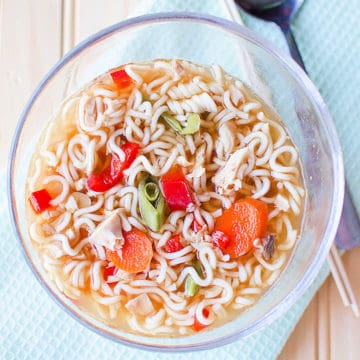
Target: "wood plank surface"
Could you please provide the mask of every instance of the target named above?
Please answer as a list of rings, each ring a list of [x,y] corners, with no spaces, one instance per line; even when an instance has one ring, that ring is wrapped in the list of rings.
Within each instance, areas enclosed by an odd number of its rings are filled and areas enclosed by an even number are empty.
[[[328,314],[329,322],[329,352],[331,355],[331,359],[339,359],[356,360],[360,359],[360,318],[356,318],[352,316],[350,310],[342,305],[341,301],[337,293],[336,287],[333,281],[329,281],[329,310]],[[348,252],[343,255],[343,261],[351,283],[353,287],[356,299],[360,302],[360,247],[359,247]]]
[[[0,95],[1,106],[0,147],[0,171],[5,170],[12,136],[23,107],[34,89],[53,64],[59,59],[61,50],[61,0],[15,0],[0,0]]]
[[[11,139],[16,123],[24,105],[34,88],[49,69],[60,57],[77,43],[98,30],[128,17],[136,6],[138,1],[114,0],[99,1],[92,0],[0,0],[0,88],[2,113],[0,119],[0,171],[5,169]],[[339,359],[360,359],[360,320],[355,318],[349,308],[344,308],[331,277],[325,283],[314,298],[296,327],[279,358],[283,360]],[[344,255],[344,262],[358,299],[360,298],[360,247]]]

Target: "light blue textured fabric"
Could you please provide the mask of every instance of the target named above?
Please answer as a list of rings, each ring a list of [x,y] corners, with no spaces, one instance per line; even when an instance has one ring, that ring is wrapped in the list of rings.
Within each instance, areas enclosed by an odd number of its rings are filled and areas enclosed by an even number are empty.
[[[328,269],[325,265],[315,282],[306,292],[304,296],[282,317],[258,333],[229,345],[200,353],[170,355],[144,352],[114,343],[84,328],[64,312],[53,302],[35,279],[25,262],[18,243],[11,231],[5,195],[5,175],[0,180],[0,267],[1,271],[0,292],[0,359],[147,359],[151,360],[180,359],[196,359],[200,356],[209,359],[275,359],[314,294],[328,274]],[[357,185],[360,177],[359,164],[360,142],[357,135],[360,129],[359,113],[360,83],[359,73],[360,35],[359,8],[357,0],[351,0],[344,2],[333,0],[307,0],[298,16],[294,21],[293,28],[309,73],[328,104],[337,126],[344,150],[344,155],[348,180],[359,211],[360,201],[360,190]],[[228,17],[222,2],[218,0],[197,1],[189,0],[144,0],[139,2],[135,15],[159,11],[185,11],[204,12],[219,16]],[[275,25],[252,19],[243,14],[246,24],[280,47],[285,48],[285,42]]]

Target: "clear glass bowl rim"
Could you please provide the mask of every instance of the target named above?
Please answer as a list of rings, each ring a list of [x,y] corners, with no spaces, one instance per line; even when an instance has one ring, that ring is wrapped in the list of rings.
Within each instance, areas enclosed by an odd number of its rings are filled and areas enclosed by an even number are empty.
[[[112,25],[98,32],[81,42],[59,60],[50,70],[36,88],[26,104],[17,125],[11,146],[8,164],[7,189],[10,217],[13,230],[19,242],[24,257],[31,270],[42,286],[55,302],[68,314],[91,330],[107,338],[122,344],[144,350],[171,352],[204,350],[228,344],[238,339],[249,335],[268,325],[285,313],[300,297],[315,279],[326,259],[336,233],[341,216],[344,193],[344,172],[341,146],[333,123],[324,101],[316,88],[306,74],[290,56],[275,47],[253,31],[243,26],[225,19],[210,15],[191,12],[161,12],[131,18]],[[284,67],[303,87],[312,99],[314,104],[321,115],[320,119],[324,128],[326,137],[332,149],[331,159],[335,175],[334,182],[334,191],[332,195],[332,207],[323,238],[322,238],[317,252],[311,264],[295,287],[270,311],[262,318],[252,323],[246,328],[238,331],[228,336],[209,342],[203,342],[196,345],[157,346],[134,342],[120,338],[103,329],[97,327],[79,314],[75,314],[49,287],[36,268],[25,248],[17,223],[16,210],[13,205],[15,196],[14,189],[14,170],[17,147],[26,118],[37,98],[47,84],[63,66],[89,46],[120,30],[130,29],[139,25],[172,22],[189,22],[189,21],[212,25],[239,36],[261,48],[281,63]]]

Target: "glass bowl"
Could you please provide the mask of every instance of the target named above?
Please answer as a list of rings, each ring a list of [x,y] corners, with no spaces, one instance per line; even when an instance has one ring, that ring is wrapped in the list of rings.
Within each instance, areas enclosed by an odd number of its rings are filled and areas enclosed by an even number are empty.
[[[28,102],[19,121],[12,145],[9,166],[8,192],[12,222],[26,259],[35,275],[47,291],[66,312],[89,328],[117,342],[136,347],[161,351],[188,351],[206,349],[222,345],[251,334],[269,324],[288,310],[304,292],[316,277],[326,258],[336,232],[342,208],[344,179],[342,155],[335,129],[321,96],[306,75],[295,62],[251,31],[237,24],[212,16],[187,13],[164,13],[133,18],[114,25],[98,33],[81,43],[54,66],[39,85]],[[229,323],[187,337],[167,338],[148,337],[129,333],[111,328],[89,316],[63,295],[49,279],[34,250],[28,234],[25,218],[25,196],[26,174],[33,151],[46,124],[63,100],[98,75],[123,63],[146,60],[156,58],[182,58],[205,65],[213,63],[219,64],[228,72],[244,81],[257,93],[268,101],[281,117],[300,153],[307,192],[302,223],[302,234],[285,269],[274,285],[262,296],[258,302]]]

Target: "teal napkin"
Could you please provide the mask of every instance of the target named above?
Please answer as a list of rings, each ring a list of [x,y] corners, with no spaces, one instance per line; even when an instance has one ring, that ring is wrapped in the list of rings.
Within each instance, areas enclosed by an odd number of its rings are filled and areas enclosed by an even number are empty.
[[[19,244],[11,230],[6,197],[4,174],[0,179],[0,267],[1,271],[0,292],[0,358],[7,359],[141,359],[155,360],[176,359],[198,359],[200,355],[208,360],[217,359],[275,359],[278,355],[311,299],[328,274],[328,268],[325,264],[316,280],[299,301],[283,316],[267,327],[253,335],[223,347],[199,353],[179,354],[169,354],[151,353],[130,348],[105,339],[85,328],[69,316],[54,303],[36,280],[24,260]],[[308,71],[315,84],[319,89],[328,105],[338,130],[344,151],[347,178],[359,212],[360,206],[360,190],[357,185],[360,177],[359,164],[360,143],[357,137],[360,130],[360,121],[358,120],[360,91],[359,65],[360,43],[360,17],[358,0],[351,0],[344,2],[333,0],[306,0],[298,17],[294,19],[293,28]],[[199,1],[189,0],[141,0],[133,16],[160,11],[186,11],[203,12],[228,18],[229,15],[222,1],[216,0]],[[285,50],[285,42],[280,32],[275,25],[252,19],[242,13],[245,24]]]

